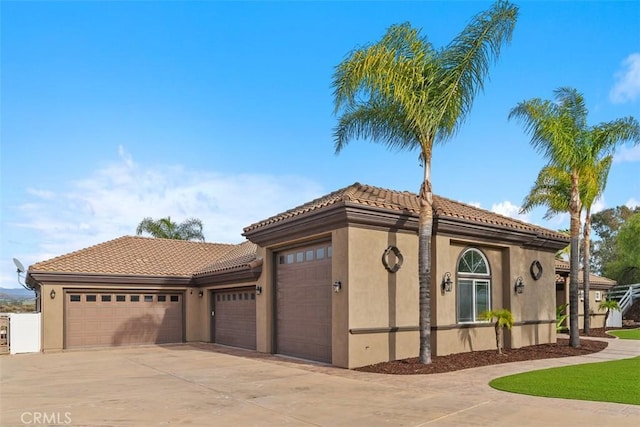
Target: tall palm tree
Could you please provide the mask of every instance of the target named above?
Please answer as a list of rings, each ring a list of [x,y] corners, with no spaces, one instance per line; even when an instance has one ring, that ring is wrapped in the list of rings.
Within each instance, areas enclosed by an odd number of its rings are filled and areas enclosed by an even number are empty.
[[[590,334],[590,279],[591,211],[595,200],[602,195],[606,187],[607,180],[613,157],[612,155],[607,155],[602,159],[598,159],[598,154],[592,152],[589,161],[582,170],[580,183],[582,188],[581,195],[585,216],[583,230],[583,289],[585,297],[583,300],[583,328],[586,335]],[[591,146],[592,150],[597,147]]]
[[[547,210],[543,219],[548,219],[560,213],[569,212],[569,204],[571,193],[571,178],[569,172],[554,166],[545,166],[539,173],[534,185],[525,199],[520,212],[525,213],[529,212],[536,206],[547,206]],[[585,295],[589,295],[590,288],[589,279],[590,269],[589,265],[591,222],[591,208],[596,199],[601,196],[604,191],[613,156],[609,155],[600,160],[594,156],[595,163],[586,165],[580,172],[579,191],[585,213],[585,220],[583,228],[583,287]],[[590,315],[589,298],[585,297],[583,301],[584,323],[584,330],[587,335],[590,331]]]
[[[580,216],[583,206],[583,201],[580,194],[580,176],[589,177],[587,172],[594,163],[594,159],[600,156],[605,157],[611,154],[618,145],[627,140],[638,143],[640,139],[640,127],[634,117],[628,117],[590,127],[587,124],[587,109],[582,95],[574,88],[562,87],[554,91],[555,102],[537,98],[521,102],[510,111],[509,118],[520,119],[525,126],[525,131],[531,135],[531,145],[548,159],[549,165],[567,173],[570,183],[568,201],[568,211],[570,215],[570,287],[569,291],[570,345],[579,348],[578,313],[578,287]]]
[[[333,79],[335,111],[340,116],[334,135],[336,154],[352,139],[369,139],[393,149],[418,150],[424,169],[424,176],[420,191],[419,238],[419,299],[420,363],[431,363],[430,330],[431,238],[433,221],[431,171],[432,149],[435,142],[444,143],[454,135],[471,109],[476,93],[482,89],[490,64],[498,58],[502,46],[510,41],[517,16],[517,7],[505,1],[498,1],[488,10],[476,15],[459,35],[443,49],[436,50],[430,42],[408,23],[391,26],[377,43],[354,50],[337,66]]]
[[[195,240],[203,242],[205,241],[203,233],[203,225],[201,220],[194,218],[190,218],[180,223],[173,222],[170,217],[162,218],[154,220],[151,216],[143,219],[137,227],[136,234],[140,235],[146,232],[152,236],[157,238],[161,238],[181,240]]]

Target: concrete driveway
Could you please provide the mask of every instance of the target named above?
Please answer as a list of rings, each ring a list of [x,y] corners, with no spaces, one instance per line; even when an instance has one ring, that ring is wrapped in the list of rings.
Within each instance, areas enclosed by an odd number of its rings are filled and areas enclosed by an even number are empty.
[[[495,391],[486,385],[491,378],[518,372],[554,366],[631,357],[640,354],[640,341],[612,340],[608,349],[601,353],[581,357],[506,364],[445,374],[417,376],[391,376],[363,373],[205,344],[148,347],[9,356],[1,356],[0,425],[148,426],[163,425],[217,426],[264,426],[279,425],[302,426],[470,426],[639,426],[640,406],[531,397]]]

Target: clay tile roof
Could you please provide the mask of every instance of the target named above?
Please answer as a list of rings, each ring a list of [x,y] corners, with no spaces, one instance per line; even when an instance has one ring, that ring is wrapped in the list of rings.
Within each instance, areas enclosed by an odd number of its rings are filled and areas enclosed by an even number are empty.
[[[414,213],[418,213],[419,209],[418,200],[414,194],[407,192],[400,192],[387,190],[357,183],[348,187],[338,190],[294,208],[243,228],[247,232],[290,219],[304,214],[310,212],[341,203],[352,203],[390,209],[393,210],[404,211],[408,210]]]
[[[617,283],[616,281],[611,279],[593,274],[589,274],[589,281],[590,285],[597,285],[601,287],[609,288],[616,285]],[[563,284],[567,282],[567,277],[556,274],[556,284]],[[579,284],[580,286],[584,284],[582,269],[579,273]]]
[[[556,283],[566,283],[566,276],[570,270],[570,266],[569,262],[562,260],[555,260],[555,265],[556,273],[564,273],[564,275],[556,274]],[[609,287],[616,285],[617,283],[616,281],[608,278],[596,275],[590,272],[589,279],[590,284],[599,285]],[[583,270],[579,270],[579,285],[582,285],[584,283],[583,276]]]
[[[555,259],[555,267],[556,271],[567,272],[569,272],[570,268],[570,266],[569,262],[562,260]]]
[[[202,243],[198,242],[130,236],[125,236],[31,265],[28,272],[82,273],[118,275],[179,276],[191,277],[193,272],[221,257],[237,246],[232,244]]]
[[[434,195],[434,212],[437,217],[445,217],[456,218],[473,222],[499,226],[521,231],[538,233],[543,236],[547,237],[564,239],[568,241],[568,236],[564,234],[508,217],[489,211],[469,205],[439,196]]]
[[[257,259],[257,245],[248,241],[246,241],[238,245],[237,245],[218,259],[195,272],[194,276],[198,277],[207,274],[235,269],[248,267],[251,262]]]
[[[590,284],[605,285],[611,287],[617,284],[618,283],[614,280],[604,277],[593,274],[589,274],[589,280]],[[582,272],[580,272],[579,279],[579,283],[581,284],[583,283]]]
[[[409,192],[400,192],[354,183],[354,184],[321,197],[289,210],[248,226],[243,229],[247,232],[290,219],[304,214],[310,212],[341,203],[349,203],[363,205],[400,211],[409,211],[416,214],[419,214],[419,206],[417,196]]]
[[[354,184],[257,223],[252,224],[244,229],[245,233],[277,223],[339,203],[363,205],[403,212],[408,212],[418,216],[420,207],[418,196],[410,192],[389,190],[372,186],[355,183]],[[546,237],[569,240],[566,235],[534,225],[442,197],[434,194],[433,201],[433,206],[435,217],[446,217],[453,218],[525,231],[538,233]]]

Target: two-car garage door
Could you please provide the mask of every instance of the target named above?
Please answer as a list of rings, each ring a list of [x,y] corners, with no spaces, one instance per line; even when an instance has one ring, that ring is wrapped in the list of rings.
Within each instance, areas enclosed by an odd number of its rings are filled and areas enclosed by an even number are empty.
[[[120,292],[96,291],[66,291],[65,296],[65,348],[98,347],[145,344],[174,343],[183,342],[183,293],[161,292]]]

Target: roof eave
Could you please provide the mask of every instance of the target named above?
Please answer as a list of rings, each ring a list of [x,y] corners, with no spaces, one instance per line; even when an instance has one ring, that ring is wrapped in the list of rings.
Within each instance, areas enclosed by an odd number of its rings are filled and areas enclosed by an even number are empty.
[[[545,236],[536,231],[521,230],[497,224],[490,224],[459,218],[444,216],[438,216],[434,222],[434,233],[439,232],[472,237],[516,244],[520,244],[524,247],[556,251],[564,248],[569,243],[568,239],[562,238],[562,239],[551,236]]]
[[[219,285],[224,285],[234,283],[256,281],[260,276],[262,272],[262,265],[254,268],[247,264],[246,265],[209,273],[201,274],[197,276],[194,276],[194,284],[198,286]]]
[[[255,243],[264,247],[272,246],[307,236],[321,234],[350,225],[359,225],[371,228],[386,229],[392,229],[399,231],[418,232],[418,214],[409,210],[399,210],[361,204],[356,202],[341,201],[330,205],[326,206],[250,230],[244,232],[243,236]]]
[[[33,280],[39,283],[96,283],[108,285],[120,285],[124,284],[141,285],[166,285],[187,286],[191,284],[193,279],[191,275],[185,276],[143,275],[121,274],[87,273],[73,272],[36,271],[29,271],[27,276],[29,280]]]
[[[332,205],[294,216],[285,219],[244,231],[242,235],[252,242],[263,247],[285,242],[296,238],[301,235],[310,235],[323,233],[347,224],[347,217],[344,208],[344,203],[337,203]]]

